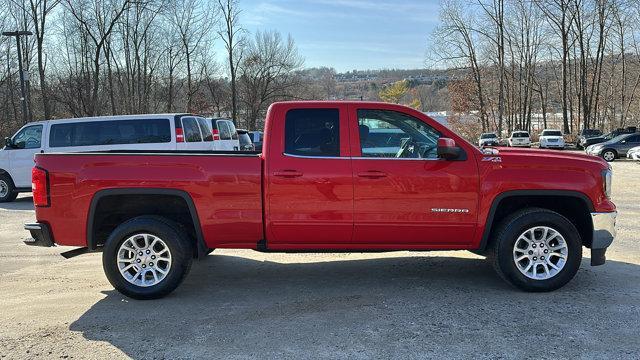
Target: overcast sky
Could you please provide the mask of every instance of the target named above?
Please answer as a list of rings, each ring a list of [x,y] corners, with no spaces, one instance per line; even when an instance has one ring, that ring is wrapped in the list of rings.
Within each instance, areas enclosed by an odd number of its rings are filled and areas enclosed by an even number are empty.
[[[240,4],[242,8],[241,21],[244,27],[253,32],[257,30],[277,30],[284,34],[291,34],[304,58],[306,67],[330,66],[341,72],[351,70],[398,68],[409,69],[423,68],[428,37],[438,20],[439,1],[433,0],[305,0],[241,0]]]

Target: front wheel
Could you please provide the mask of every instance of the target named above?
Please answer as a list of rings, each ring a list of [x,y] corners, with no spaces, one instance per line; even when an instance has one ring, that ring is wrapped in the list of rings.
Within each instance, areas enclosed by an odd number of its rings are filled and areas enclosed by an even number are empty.
[[[135,299],[154,299],[163,297],[171,292],[180,285],[189,271],[192,263],[193,251],[188,237],[182,232],[180,226],[164,218],[152,216],[142,216],[130,220],[118,226],[111,234],[105,244],[102,258],[104,271],[110,283],[121,293]]]
[[[610,162],[614,161],[617,157],[617,155],[615,151],[613,150],[609,150],[609,149],[602,152],[602,157],[605,161]]]
[[[511,284],[524,291],[539,292],[551,291],[566,285],[575,275],[580,265],[582,256],[581,239],[575,226],[565,217],[555,212],[545,209],[532,208],[519,211],[508,217],[499,225],[493,242],[491,258],[495,269],[501,277]]]

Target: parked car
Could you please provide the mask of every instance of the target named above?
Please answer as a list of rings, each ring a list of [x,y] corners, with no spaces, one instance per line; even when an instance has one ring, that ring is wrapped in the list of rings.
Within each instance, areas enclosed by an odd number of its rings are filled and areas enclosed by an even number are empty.
[[[480,136],[479,141],[478,143],[480,147],[487,146],[499,146],[499,140],[498,136],[494,133],[482,133]]]
[[[93,154],[37,154],[32,175],[36,222],[24,226],[34,237],[26,243],[45,246],[59,245],[80,247],[64,254],[68,257],[91,251],[102,251],[103,266],[108,280],[120,292],[135,299],[160,298],[174,290],[184,279],[194,258],[201,258],[215,248],[235,248],[274,252],[435,250],[464,249],[487,255],[499,274],[510,283],[524,291],[552,291],[572,280],[581,263],[583,246],[591,249],[591,265],[603,265],[606,250],[615,238],[616,207],[610,199],[612,170],[604,160],[580,154],[558,154],[514,149],[480,149],[421,112],[405,106],[383,103],[333,101],[273,103],[268,110],[264,152],[227,154],[110,152]],[[395,154],[376,144],[365,153],[366,129],[391,129],[402,140]]]
[[[638,146],[631,149],[627,152],[627,158],[632,160],[639,161],[640,161],[640,146]]]
[[[240,148],[238,133],[235,127],[233,120],[220,118],[214,118],[210,120],[213,132],[214,150],[221,151],[238,151]]]
[[[610,132],[602,136],[599,136],[588,138],[581,142],[582,147],[585,149],[589,146],[592,145],[605,142],[611,140],[619,135],[637,133],[637,127],[628,127],[626,128],[620,128]]]
[[[262,151],[263,136],[263,132],[259,131],[250,131],[249,134],[251,138],[252,143],[254,144],[256,152],[257,151]]]
[[[601,130],[597,129],[582,129],[578,134],[576,141],[576,148],[580,149],[584,148],[584,144],[585,144],[587,139],[593,138],[595,137],[599,137],[603,135]]]
[[[531,141],[529,133],[525,131],[514,131],[511,135],[508,140],[508,146],[511,147],[530,147],[531,145]]]
[[[254,144],[252,143],[250,135],[248,131],[244,129],[237,129],[238,136],[239,140],[239,150],[242,151],[255,151],[256,149]]]
[[[544,129],[539,138],[539,149],[549,148],[564,149],[565,143],[562,132],[559,130]]]
[[[635,147],[640,146],[640,133],[635,133],[629,134],[620,135],[606,142],[587,147],[586,152],[589,155],[599,156],[608,162],[611,162],[622,157],[626,157],[628,151]]]
[[[19,192],[31,192],[31,169],[33,165],[33,157],[35,153],[104,151],[113,150],[152,150],[156,151],[175,150],[213,150],[212,128],[204,118],[187,114],[149,114],[147,115],[126,115],[53,120],[28,123],[16,132],[14,136],[5,139],[6,144],[0,152],[0,202],[13,201]]]

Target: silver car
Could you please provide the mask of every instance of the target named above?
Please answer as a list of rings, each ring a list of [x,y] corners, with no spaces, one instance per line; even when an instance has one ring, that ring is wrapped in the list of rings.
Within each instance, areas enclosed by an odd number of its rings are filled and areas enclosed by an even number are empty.
[[[639,161],[640,161],[640,145],[629,150],[627,154],[627,158],[632,160]]]
[[[601,157],[605,160],[609,162],[613,161],[617,158],[626,157],[629,150],[640,145],[640,133],[628,134],[620,135],[606,142],[588,146],[585,150],[587,154]]]

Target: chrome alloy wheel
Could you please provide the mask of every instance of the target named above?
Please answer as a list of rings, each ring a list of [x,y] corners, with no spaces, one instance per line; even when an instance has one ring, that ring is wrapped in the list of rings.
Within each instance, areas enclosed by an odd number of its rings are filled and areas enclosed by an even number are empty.
[[[167,245],[162,239],[150,234],[137,234],[128,238],[120,245],[117,255],[117,264],[121,275],[130,283],[138,286],[145,287],[153,286],[164,280],[171,268],[172,260],[171,253]]]
[[[552,278],[562,271],[567,261],[568,253],[568,246],[563,236],[555,229],[545,226],[537,226],[524,231],[515,242],[513,252],[513,259],[519,271],[527,277],[536,280],[546,280]]]
[[[0,198],[3,198],[7,196],[9,192],[9,187],[5,180],[0,180]]]
[[[614,160],[615,158],[615,154],[611,151],[605,151],[607,152],[603,153],[603,158],[607,161],[609,162]]]

